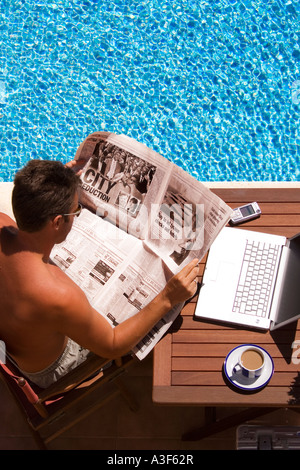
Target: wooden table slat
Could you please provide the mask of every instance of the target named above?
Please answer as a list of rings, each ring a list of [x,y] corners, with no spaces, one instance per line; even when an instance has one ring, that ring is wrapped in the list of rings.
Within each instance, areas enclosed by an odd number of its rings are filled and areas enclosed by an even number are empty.
[[[220,371],[223,367],[224,361],[224,357],[211,357],[207,358],[199,357],[190,357],[188,364],[185,357],[173,357],[172,362],[172,371],[175,372],[193,371],[197,372],[206,371]],[[272,354],[272,358],[274,362],[274,367],[277,372],[286,372],[287,368],[287,364],[286,360],[279,355],[274,348],[274,354]],[[299,372],[299,364],[294,363],[290,362],[288,365],[288,370],[291,372]],[[266,350],[270,353],[271,349],[264,345]]]
[[[278,333],[275,337],[270,334],[272,333],[265,333],[242,329],[240,330],[234,328],[226,330],[221,329],[211,330],[209,334],[207,330],[184,330],[180,329],[173,338],[173,344],[178,343],[186,343],[190,344],[195,343],[208,343],[213,342],[213,344],[219,343],[223,344],[236,342],[239,343],[252,343],[258,340],[265,343],[271,343],[278,342]],[[280,342],[284,343],[291,340],[300,340],[300,333],[293,337],[292,336],[290,330],[283,330],[280,335]]]
[[[272,203],[281,202],[285,203],[296,202],[298,203],[300,199],[299,192],[300,194],[300,186],[296,188],[295,187],[279,188],[243,188],[239,189],[235,188],[231,189],[227,188],[213,188],[212,191],[229,204],[235,202],[240,203],[242,200],[246,203],[255,201],[260,202],[268,202]]]
[[[222,357],[224,359],[231,350],[241,344],[247,344],[250,342],[244,341],[238,341],[230,343],[225,343],[213,344],[213,348],[210,343],[204,344],[177,343],[172,345],[172,357],[185,357],[186,359],[194,357],[203,358],[218,357]],[[265,348],[268,353],[273,357],[284,357],[288,364],[292,360],[293,350],[290,344],[269,344],[262,341],[256,341],[249,343],[260,345]]]
[[[176,371],[172,373],[172,385],[176,386],[177,385],[192,385],[192,386],[196,385],[203,386],[209,385],[214,386],[224,386],[225,380],[222,375],[222,373],[216,373],[213,371],[201,371],[201,373],[196,371],[191,371],[185,372],[181,371],[177,372]],[[295,380],[298,374],[292,371],[291,373],[286,372],[279,374],[274,374],[269,382],[269,386],[285,386],[287,382],[291,383]]]
[[[171,351],[172,345],[171,341],[172,339],[171,335],[166,335],[163,341],[159,342],[156,346],[156,350],[155,354],[153,367],[156,369],[156,380],[160,383],[165,386],[171,386]]]
[[[176,405],[180,406],[185,405],[214,406],[247,406],[251,407],[270,406],[274,407],[291,406],[300,406],[300,402],[299,398],[294,396],[293,391],[290,386],[280,387],[271,387],[267,386],[258,392],[251,394],[241,391],[233,389],[228,386],[221,386],[217,387],[207,386],[181,386],[172,387],[163,386],[159,387],[154,387],[152,396],[154,403],[165,403],[171,405]],[[295,392],[300,394],[300,386]]]

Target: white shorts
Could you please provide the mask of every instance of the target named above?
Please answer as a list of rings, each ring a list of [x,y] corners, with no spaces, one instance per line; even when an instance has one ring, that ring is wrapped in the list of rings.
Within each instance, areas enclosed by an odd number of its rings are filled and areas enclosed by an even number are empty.
[[[19,369],[22,373],[27,378],[32,382],[42,388],[46,388],[86,360],[87,357],[90,352],[89,350],[83,348],[71,339],[68,339],[68,342],[63,352],[56,361],[46,368],[40,371],[32,373],[27,372]]]

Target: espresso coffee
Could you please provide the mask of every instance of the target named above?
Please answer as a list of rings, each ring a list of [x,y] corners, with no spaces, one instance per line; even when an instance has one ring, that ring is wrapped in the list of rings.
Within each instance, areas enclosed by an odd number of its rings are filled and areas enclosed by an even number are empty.
[[[252,349],[248,349],[242,353],[241,360],[242,366],[249,370],[256,370],[263,366],[264,360],[262,354],[256,350]]]

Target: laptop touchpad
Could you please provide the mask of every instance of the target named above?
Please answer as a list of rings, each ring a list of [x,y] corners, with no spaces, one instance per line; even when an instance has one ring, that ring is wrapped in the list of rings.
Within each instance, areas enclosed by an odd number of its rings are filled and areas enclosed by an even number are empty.
[[[210,271],[209,280],[212,281],[216,281],[220,282],[222,280],[227,283],[227,282],[233,280],[231,279],[234,269],[234,264],[229,262],[230,261],[222,261]]]

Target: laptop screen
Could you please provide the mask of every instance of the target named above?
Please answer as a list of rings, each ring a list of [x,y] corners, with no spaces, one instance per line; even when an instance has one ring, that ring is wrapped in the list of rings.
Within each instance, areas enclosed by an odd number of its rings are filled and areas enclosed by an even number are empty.
[[[276,322],[274,322],[273,328],[280,325],[281,326],[285,323],[289,323],[294,320],[296,320],[300,315],[300,234],[297,235],[288,240],[288,252],[287,263],[280,294],[278,308],[276,318]]]

